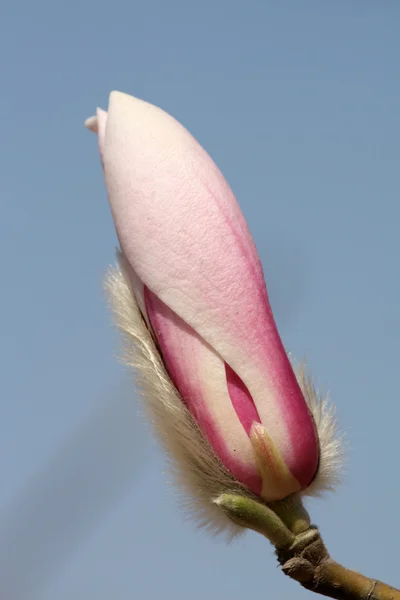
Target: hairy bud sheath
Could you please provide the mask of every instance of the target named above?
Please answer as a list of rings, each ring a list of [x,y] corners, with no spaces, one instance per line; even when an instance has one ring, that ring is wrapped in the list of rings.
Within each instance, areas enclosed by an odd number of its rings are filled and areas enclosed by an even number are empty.
[[[210,505],[220,493],[237,489],[268,502],[280,500],[309,488],[324,464],[324,449],[318,435],[318,425],[323,421],[312,416],[309,396],[316,395],[308,382],[297,380],[280,338],[272,315],[259,258],[244,218],[229,186],[207,153],[181,125],[159,108],[119,92],[112,92],[107,113],[99,109],[96,116],[87,121],[88,128],[98,133],[100,151],[111,208],[121,248],[121,271],[111,273],[108,283],[119,324],[131,340],[130,360],[141,372],[145,394],[158,422],[158,428],[168,448],[185,473],[186,484],[204,504]],[[336,441],[325,436],[331,453]],[[146,324],[139,322],[137,306]]]

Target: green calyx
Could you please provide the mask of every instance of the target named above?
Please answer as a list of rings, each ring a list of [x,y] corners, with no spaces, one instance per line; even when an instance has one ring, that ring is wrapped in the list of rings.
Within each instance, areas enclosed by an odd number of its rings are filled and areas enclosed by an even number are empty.
[[[295,495],[289,497],[281,501],[274,502],[267,505],[260,501],[239,494],[229,493],[223,493],[214,501],[234,523],[242,527],[254,530],[263,535],[278,549],[289,548],[294,542],[297,536],[309,530],[310,526],[310,518],[299,497]]]
[[[242,527],[251,529],[263,535],[276,547],[281,549],[289,547],[294,542],[295,536],[288,528],[274,511],[266,505],[250,498],[236,494],[230,493],[223,493],[214,501],[225,513],[233,522]]]

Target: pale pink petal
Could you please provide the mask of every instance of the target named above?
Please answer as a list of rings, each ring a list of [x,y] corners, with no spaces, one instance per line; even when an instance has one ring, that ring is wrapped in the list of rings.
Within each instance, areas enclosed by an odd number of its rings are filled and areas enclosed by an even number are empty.
[[[130,288],[131,292],[135,299],[142,315],[145,320],[147,325],[150,330],[152,329],[150,321],[147,312],[145,300],[145,289],[143,283],[132,268],[130,264],[127,260],[123,253],[119,253],[119,264],[127,282]]]
[[[104,169],[104,146],[105,136],[107,117],[107,112],[101,109],[102,108],[97,108],[97,113],[96,111],[97,119],[98,141],[101,160]]]
[[[135,272],[147,287],[202,338],[241,379],[253,400],[260,418],[296,479],[306,486],[314,476],[318,461],[318,445],[314,425],[279,337],[272,315],[265,287],[261,265],[246,223],[231,190],[212,160],[186,130],[171,117],[155,106],[114,91],[111,95],[103,150],[106,182],[113,215],[122,249]]]
[[[261,479],[256,465],[255,456],[249,437],[237,416],[228,391],[225,363],[209,345],[205,343],[193,329],[184,322],[150,291],[145,289],[146,309],[162,353],[163,358],[170,375],[188,407],[219,458],[230,472],[256,494],[261,492]]]

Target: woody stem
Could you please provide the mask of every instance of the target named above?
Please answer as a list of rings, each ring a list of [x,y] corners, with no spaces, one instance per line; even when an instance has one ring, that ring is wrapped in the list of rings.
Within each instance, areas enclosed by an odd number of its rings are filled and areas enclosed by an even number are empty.
[[[284,573],[301,584],[305,589],[339,600],[400,600],[400,591],[385,584],[348,569],[331,559],[322,540],[317,528],[312,526],[309,530],[297,536],[295,541],[290,548],[284,550],[280,549],[275,550]]]

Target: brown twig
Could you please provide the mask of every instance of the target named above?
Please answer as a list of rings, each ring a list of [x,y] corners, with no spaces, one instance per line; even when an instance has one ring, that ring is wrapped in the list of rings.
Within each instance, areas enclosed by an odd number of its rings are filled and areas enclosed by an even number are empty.
[[[346,568],[332,560],[322,540],[318,529],[312,525],[310,529],[296,536],[294,543],[287,549],[276,549],[276,555],[284,573],[301,584],[305,589],[339,600],[400,600],[400,590],[391,587],[379,581],[374,580]]]

